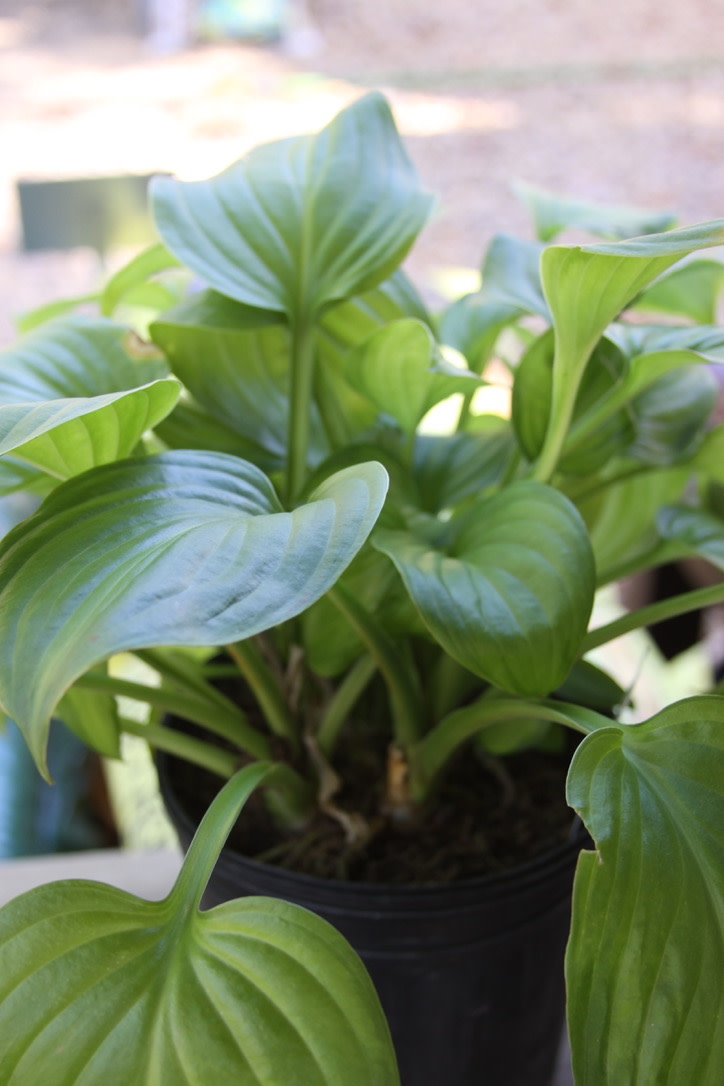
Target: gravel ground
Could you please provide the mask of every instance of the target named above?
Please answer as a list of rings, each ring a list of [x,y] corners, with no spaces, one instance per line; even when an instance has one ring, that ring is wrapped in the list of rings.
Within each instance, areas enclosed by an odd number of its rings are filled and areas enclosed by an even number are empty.
[[[597,200],[676,210],[685,223],[724,215],[722,132],[724,124],[724,0],[692,0],[684,7],[639,0],[609,0],[604,11],[585,0],[450,1],[435,7],[427,0],[390,0],[383,6],[357,0],[308,0],[302,11],[297,3],[294,33],[279,46],[263,48],[235,43],[196,45],[175,55],[155,56],[143,36],[139,0],[0,0],[0,345],[11,339],[13,315],[62,293],[87,290],[98,279],[99,267],[93,252],[21,254],[15,180],[163,170],[189,177],[214,173],[260,140],[315,129],[366,88],[376,86],[388,93],[412,155],[428,187],[439,195],[439,207],[411,262],[413,273],[431,288],[443,267],[477,266],[484,245],[495,230],[527,231],[527,219],[510,188],[517,177],[566,194]]]

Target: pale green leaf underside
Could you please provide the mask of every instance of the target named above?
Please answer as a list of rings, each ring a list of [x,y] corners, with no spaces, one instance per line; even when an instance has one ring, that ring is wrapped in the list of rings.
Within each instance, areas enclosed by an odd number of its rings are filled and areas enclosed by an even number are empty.
[[[244,303],[308,320],[331,302],[348,298],[381,282],[397,267],[424,223],[430,208],[430,198],[420,190],[417,176],[396,131],[390,110],[381,94],[367,94],[344,110],[316,136],[297,137],[260,146],[209,182],[182,182],[158,177],[152,185],[152,203],[158,229],[169,250],[213,288]]]
[[[478,503],[451,551],[434,548],[409,532],[377,531],[373,543],[393,560],[427,626],[442,646],[468,669],[505,690],[532,695],[547,694],[562,683],[576,658],[591,610],[594,586],[593,561],[585,528],[573,506],[559,493],[536,483],[519,483],[491,498]]]
[[[60,399],[42,403],[8,404],[0,406],[0,455],[11,452],[28,463],[58,478],[65,479],[98,465],[128,456],[132,452],[145,431],[152,428],[170,413],[178,400],[180,385],[174,379],[165,379],[137,389],[89,398]]]
[[[57,477],[67,478],[94,466],[129,455],[147,428],[153,427],[173,409],[180,391],[177,381],[168,379],[168,367],[158,355],[148,356],[136,347],[126,327],[102,318],[75,315],[50,322],[20,339],[16,345],[0,354],[0,455],[14,452],[15,456]]]
[[[666,1086],[719,1086],[724,1062],[724,708],[724,698],[702,697],[679,702],[643,724],[605,728],[588,737],[575,754],[569,777],[568,801],[581,815],[596,842],[598,853],[582,853],[576,878],[572,932],[567,961],[570,1025],[576,1086],[637,1086],[653,1082]]]
[[[244,1086],[371,1086],[396,1086],[398,1079],[388,1031],[372,985],[358,959],[339,934],[319,917],[286,902],[251,896],[202,913],[195,907],[210,867],[241,804],[263,772],[251,766],[228,784],[212,808],[192,846],[177,884],[167,899],[153,904],[102,884],[76,880],[46,885],[27,893],[0,910],[0,1062],[4,1086],[98,1086],[215,1086],[231,1082]]]
[[[38,763],[43,766],[48,719],[63,692],[93,664],[120,650],[161,645],[208,645],[240,640],[302,612],[334,583],[366,538],[379,513],[386,492],[387,476],[379,464],[369,463],[337,473],[316,489],[307,503],[291,512],[283,511],[267,478],[255,466],[224,454],[179,451],[111,465],[86,473],[57,488],[35,515],[8,535],[0,548],[0,702],[21,728]]]

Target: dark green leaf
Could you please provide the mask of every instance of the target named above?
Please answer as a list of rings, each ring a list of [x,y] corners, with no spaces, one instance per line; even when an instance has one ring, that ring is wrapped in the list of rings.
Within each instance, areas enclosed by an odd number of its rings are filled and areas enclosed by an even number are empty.
[[[580,814],[596,842],[597,852],[583,852],[576,875],[572,929],[567,958],[569,1018],[576,1086],[641,1086],[660,1082],[672,1086],[719,1086],[724,1058],[724,969],[724,726],[724,698],[700,697],[674,704],[643,724],[605,727],[586,738],[576,752],[569,775],[568,801]]]
[[[724,572],[724,521],[710,513],[688,506],[664,506],[659,512],[657,518],[657,526],[660,536],[666,541],[679,545],[684,553],[696,555],[706,559]]]
[[[505,490],[474,505],[459,524],[449,524],[447,547],[434,547],[411,532],[377,530],[372,543],[392,558],[427,626],[446,651],[471,671],[495,685],[516,693],[547,694],[563,682],[579,651],[592,606],[594,583],[593,560],[585,528],[573,506],[559,493],[538,483],[515,483]]]

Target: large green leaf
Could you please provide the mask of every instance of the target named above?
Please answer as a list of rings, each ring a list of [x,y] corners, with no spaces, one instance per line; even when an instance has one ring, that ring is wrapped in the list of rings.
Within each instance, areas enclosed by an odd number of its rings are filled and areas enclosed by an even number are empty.
[[[532,695],[549,693],[563,682],[578,654],[592,606],[594,587],[593,560],[586,531],[574,507],[558,492],[537,483],[522,482],[475,504],[461,522],[441,527],[441,544],[437,547],[409,532],[377,530],[372,543],[393,559],[413,600],[432,633],[448,653],[473,672],[505,690]]]
[[[98,1086],[215,1086],[232,1082],[241,1086],[396,1086],[399,1082],[389,1032],[372,984],[359,960],[341,936],[318,916],[284,901],[249,896],[202,912],[198,902],[219,852],[244,800],[264,776],[265,767],[251,766],[229,782],[210,808],[191,846],[176,885],[166,899],[152,903],[102,884],[78,880],[49,884],[26,893],[0,910],[0,1075],[5,1086]]]
[[[328,304],[367,290],[389,276],[405,255],[428,216],[431,199],[420,190],[417,176],[397,132],[388,106],[382,96],[372,92],[339,113],[318,135],[291,138],[259,147],[212,180],[187,183],[165,178],[155,178],[151,191],[155,220],[164,243],[178,258],[217,291],[253,306],[283,312],[293,319],[310,320]]]
[[[552,410],[546,443],[537,470],[538,478],[547,479],[554,468],[560,454],[582,376],[594,346],[607,327],[641,290],[680,259],[694,250],[724,244],[724,219],[700,225],[620,242],[602,243],[589,246],[549,246],[541,257],[541,272],[544,290],[552,314],[556,337]]]
[[[101,319],[74,316],[49,322],[26,336],[0,356],[0,454],[14,453],[18,458],[57,477],[64,479],[94,466],[130,455],[144,432],[170,413],[180,393],[177,382],[167,378],[168,368],[155,353],[149,358],[143,350],[135,350],[126,327]]]
[[[179,451],[112,465],[83,474],[55,490],[37,513],[8,535],[0,548],[0,703],[21,728],[38,763],[43,766],[48,720],[62,693],[93,664],[120,650],[161,645],[214,645],[242,639],[292,617],[310,605],[332,585],[356,554],[377,518],[385,496],[388,476],[379,464],[367,463],[338,473],[316,488],[305,505],[285,513],[268,479],[251,464],[222,454]]]
[[[724,785],[724,698],[699,697],[675,704],[642,724],[605,728],[587,737],[575,754],[569,775],[568,801],[580,814],[593,837],[598,851],[582,853],[575,881],[572,933],[567,956],[569,1019],[576,1086],[641,1086],[646,1083],[668,1086],[720,1086],[724,1058]]]
[[[347,357],[346,374],[351,384],[376,405],[378,411],[386,413],[395,419],[408,437],[412,437],[420,420],[437,403],[455,393],[472,394],[481,382],[476,374],[447,363],[440,354],[431,332],[425,325],[413,318],[393,322],[375,332]]]
[[[244,455],[266,469],[284,466],[287,453],[290,377],[290,334],[277,314],[251,309],[212,291],[204,291],[165,313],[151,325],[150,335],[165,353],[173,370],[205,412],[227,432],[235,432],[244,442]],[[311,446],[310,459],[316,464],[328,450],[318,413],[312,404]]]

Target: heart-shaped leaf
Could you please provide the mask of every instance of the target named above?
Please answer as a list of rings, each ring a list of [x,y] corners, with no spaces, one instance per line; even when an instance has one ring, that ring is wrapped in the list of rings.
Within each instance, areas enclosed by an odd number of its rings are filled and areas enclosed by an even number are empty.
[[[377,518],[386,494],[387,476],[380,464],[368,463],[338,473],[316,488],[305,505],[285,513],[268,479],[251,464],[222,454],[179,451],[112,465],[85,473],[55,490],[37,512],[7,536],[0,547],[0,703],[23,730],[36,761],[43,766],[48,720],[62,693],[92,665],[121,650],[162,645],[214,645],[242,639],[302,612],[334,583],[358,551]]]
[[[247,897],[201,913],[197,906],[213,865],[243,802],[269,767],[250,766],[230,781],[215,800],[194,839],[175,887],[164,901],[149,902],[102,884],[77,880],[48,884],[26,893],[0,910],[0,1065],[6,1086],[33,1086],[44,1081],[59,1086],[181,1086],[216,1086],[230,1081],[245,1086],[277,1086],[298,1083],[308,1086],[396,1086],[399,1082],[388,1029],[373,987],[361,963],[340,934],[314,914],[281,900]]]
[[[568,801],[580,814],[596,842],[597,852],[583,852],[576,875],[572,929],[567,958],[569,1021],[576,1086],[634,1086],[660,1082],[672,1086],[719,1086],[724,1059],[724,969],[724,698],[700,697],[674,704],[643,724],[606,727],[588,736],[576,751],[569,774]]]
[[[406,435],[412,436],[420,420],[435,404],[455,393],[471,394],[481,384],[475,374],[447,363],[440,355],[431,331],[419,321],[409,319],[393,322],[375,332],[347,357],[346,374],[351,384],[374,403],[379,411],[387,413],[399,423]]]
[[[130,455],[143,434],[171,411],[180,394],[177,382],[166,378],[167,366],[156,354],[149,359],[142,350],[134,353],[127,328],[105,320],[76,316],[49,322],[0,355],[0,455],[11,452],[28,463],[59,478],[68,478],[88,468]]]
[[[318,135],[293,138],[257,147],[244,158],[210,181],[184,182],[156,177],[151,188],[154,217],[164,243],[180,260],[216,290],[249,305],[285,313],[292,321],[313,319],[327,305],[365,291],[389,276],[405,255],[428,216],[431,200],[419,187],[417,176],[396,130],[389,107],[382,96],[374,92],[362,97],[337,115]]]
[[[460,524],[447,525],[447,546],[434,547],[411,532],[377,530],[372,542],[393,560],[427,626],[446,651],[469,669],[500,688],[531,695],[547,694],[562,683],[579,652],[593,602],[594,564],[586,530],[575,508],[558,492],[537,483],[520,482],[487,499],[477,502]]]

